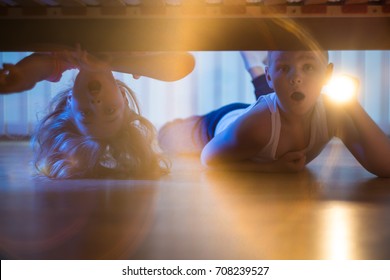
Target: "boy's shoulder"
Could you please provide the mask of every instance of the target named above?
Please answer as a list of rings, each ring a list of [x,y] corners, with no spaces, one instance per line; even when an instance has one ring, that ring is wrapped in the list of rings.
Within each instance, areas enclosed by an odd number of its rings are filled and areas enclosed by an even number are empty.
[[[268,140],[271,134],[272,128],[271,113],[265,100],[261,98],[256,101],[256,102],[249,110],[242,115],[238,121],[238,131],[241,136],[245,137],[249,137],[257,142],[263,142]]]
[[[260,97],[252,106],[248,112],[248,117],[253,118],[259,118],[260,120],[269,121],[271,120],[271,112],[267,102],[265,99],[265,98]]]

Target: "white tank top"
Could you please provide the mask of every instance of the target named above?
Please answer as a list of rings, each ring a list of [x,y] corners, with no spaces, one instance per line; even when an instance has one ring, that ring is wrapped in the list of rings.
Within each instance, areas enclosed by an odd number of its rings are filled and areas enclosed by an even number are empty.
[[[215,132],[215,136],[225,129],[239,117],[250,110],[260,101],[265,101],[271,114],[272,127],[270,140],[254,159],[258,161],[264,161],[275,160],[277,159],[276,154],[279,141],[281,126],[280,113],[277,104],[277,98],[275,93],[271,93],[271,94],[260,96],[258,101],[254,103],[247,108],[243,109],[238,109],[228,113],[218,122]],[[329,140],[329,137],[325,109],[322,101],[322,97],[320,97],[315,105],[311,122],[310,133],[310,138],[308,146],[302,151],[305,152],[315,150],[316,155],[319,154],[322,149]]]

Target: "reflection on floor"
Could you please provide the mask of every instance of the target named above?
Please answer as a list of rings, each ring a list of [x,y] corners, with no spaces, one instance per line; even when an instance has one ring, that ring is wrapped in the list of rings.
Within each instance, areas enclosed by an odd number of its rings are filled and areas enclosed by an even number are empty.
[[[390,179],[379,179],[364,170],[338,141],[333,141],[319,157],[309,165],[307,170],[298,174],[213,173],[204,171],[196,158],[174,158],[172,173],[156,181],[110,180],[71,180],[55,181],[32,176],[33,170],[29,162],[32,155],[27,142],[0,142],[0,258],[5,259],[229,259],[390,259]]]

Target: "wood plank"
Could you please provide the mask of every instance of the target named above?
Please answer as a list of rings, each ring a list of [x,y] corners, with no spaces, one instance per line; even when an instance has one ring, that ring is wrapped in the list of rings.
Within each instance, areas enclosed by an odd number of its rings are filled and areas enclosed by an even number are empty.
[[[313,5],[319,1],[306,1],[304,5],[294,6],[292,10],[284,1],[267,1],[262,5],[250,5],[238,0],[216,5],[207,5],[204,1],[194,0],[184,2],[179,6],[169,6],[163,1],[143,1],[137,6],[131,6],[121,0],[105,0],[98,6],[86,6],[87,1],[75,0],[56,0],[61,8],[45,6],[33,0],[19,2],[24,3],[22,7],[1,6],[0,15],[0,37],[9,39],[0,41],[0,51],[34,50],[45,44],[59,44],[74,45],[78,40],[83,46],[87,46],[92,50],[112,51],[132,50],[137,51],[156,50],[229,50],[252,49],[299,49],[306,43],[301,39],[304,33],[307,40],[313,40],[324,48],[328,49],[385,50],[390,49],[390,3],[384,2],[380,5],[353,4],[349,5]],[[295,25],[299,34],[292,34],[286,26]],[[13,34],[22,34],[22,36],[13,36]],[[72,22],[78,22],[76,27]]]
[[[84,7],[86,6],[84,2],[83,4],[83,1],[79,0],[56,0],[62,8],[63,7]]]
[[[171,174],[158,180],[51,180],[32,176],[31,161],[32,154],[28,142],[0,142],[0,238],[0,259],[300,259],[390,259],[390,224],[386,222],[390,214],[390,196],[389,179],[378,179],[363,169],[339,141],[332,141],[318,158],[309,164],[306,171],[296,174],[267,174],[224,172],[207,172],[203,170],[197,158],[173,158],[173,165]]]
[[[119,0],[101,0],[99,1],[101,6],[104,7],[124,7],[125,5],[125,3],[123,1]]]

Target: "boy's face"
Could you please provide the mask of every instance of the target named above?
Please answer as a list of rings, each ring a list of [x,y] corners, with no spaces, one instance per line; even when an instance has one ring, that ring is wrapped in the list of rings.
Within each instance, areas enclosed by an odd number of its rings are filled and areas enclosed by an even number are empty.
[[[320,51],[272,51],[269,56],[268,66],[266,69],[267,80],[270,87],[274,89],[277,95],[279,108],[287,113],[298,115],[303,115],[310,112],[314,106],[321,92],[323,86],[331,75],[332,69],[332,65],[327,63],[327,59],[324,52]]]

